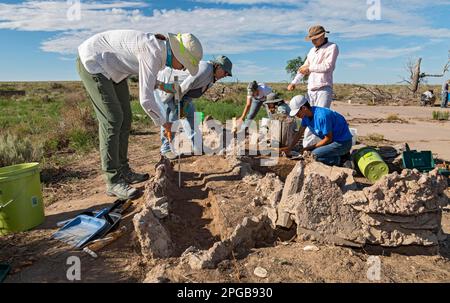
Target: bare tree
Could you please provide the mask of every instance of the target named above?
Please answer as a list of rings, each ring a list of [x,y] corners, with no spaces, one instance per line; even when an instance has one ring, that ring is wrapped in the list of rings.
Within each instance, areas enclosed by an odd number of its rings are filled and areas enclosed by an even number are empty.
[[[409,83],[409,88],[411,92],[416,93],[419,87],[420,83],[423,83],[427,77],[442,77],[449,71],[450,67],[450,49],[447,63],[444,66],[441,74],[428,74],[421,71],[421,66],[422,58],[418,58],[416,62],[411,59],[407,62],[406,66],[407,70],[410,74],[408,79],[404,79],[400,82],[404,82]]]

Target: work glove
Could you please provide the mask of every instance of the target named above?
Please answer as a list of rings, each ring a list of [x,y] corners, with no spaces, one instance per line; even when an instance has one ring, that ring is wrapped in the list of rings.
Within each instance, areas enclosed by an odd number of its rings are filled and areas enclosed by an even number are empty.
[[[159,89],[167,93],[171,94],[175,94],[176,90],[174,83],[166,83],[158,81],[157,82],[155,88]]]
[[[162,90],[166,92],[171,94],[175,94],[176,90],[175,91],[175,87],[173,83],[164,83],[163,86]]]
[[[172,134],[171,127],[172,129],[172,124],[171,122],[167,122],[163,125],[164,131],[164,136],[168,139],[169,143],[172,143]]]

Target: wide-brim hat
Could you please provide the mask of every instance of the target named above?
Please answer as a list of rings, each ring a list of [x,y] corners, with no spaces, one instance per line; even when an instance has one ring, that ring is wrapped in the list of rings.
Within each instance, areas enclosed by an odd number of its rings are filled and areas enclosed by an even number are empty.
[[[228,76],[232,77],[232,63],[230,59],[226,56],[222,55],[215,58],[214,58],[213,62],[220,65],[225,72],[227,72]]]
[[[278,94],[274,93],[271,93],[267,95],[266,100],[264,103],[265,104],[269,104],[278,103],[282,101],[285,101],[279,97]]]
[[[199,40],[192,34],[188,33],[178,34],[169,33],[167,34],[171,49],[174,55],[179,62],[188,70],[191,75],[197,75],[199,68],[199,63],[203,56],[203,49],[201,44]]]
[[[306,41],[309,41],[320,38],[320,37],[325,35],[325,34],[330,32],[328,31],[326,31],[324,27],[320,25],[315,25],[317,26],[313,26],[309,29],[308,34],[305,38]]]

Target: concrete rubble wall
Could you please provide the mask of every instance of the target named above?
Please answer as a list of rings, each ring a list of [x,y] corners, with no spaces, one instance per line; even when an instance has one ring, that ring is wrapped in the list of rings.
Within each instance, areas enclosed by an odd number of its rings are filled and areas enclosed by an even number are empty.
[[[373,185],[358,192],[351,169],[326,166],[310,159],[298,162],[286,180],[280,203],[276,208],[268,209],[268,213],[273,225],[289,228],[296,224],[299,235],[308,235],[323,242],[350,246],[379,245],[383,247],[396,247],[413,245],[424,246],[437,246],[439,242],[445,239],[441,227],[442,207],[448,204],[448,199],[444,192],[447,187],[447,180],[438,174],[436,170],[427,174],[422,174],[417,171],[405,170],[400,174],[394,173],[383,178]]]
[[[256,198],[259,198],[259,203],[263,204],[267,204],[273,207],[277,206],[281,200],[284,184],[276,175],[272,173],[267,173],[263,178],[258,181],[256,188],[256,192],[260,195]]]
[[[311,160],[298,162],[286,180],[280,203],[274,212],[269,211],[274,225],[289,228],[296,222],[298,234],[307,234],[319,240],[336,244],[344,244],[354,246],[360,246],[364,244],[364,234],[359,212],[344,203],[343,193],[350,189],[356,189],[356,184],[352,175],[352,170],[344,168],[330,167]]]
[[[438,174],[438,169],[424,175],[416,170],[403,170],[401,174],[395,173],[386,176],[370,187],[364,189],[358,193],[350,192],[344,196],[346,203],[362,213],[361,220],[366,229],[366,235],[367,243],[387,247],[395,247],[407,245],[436,246],[445,239],[441,226],[442,208],[448,204],[448,199],[444,192],[447,187],[447,180]]]
[[[264,206],[265,211],[259,216],[247,217],[237,225],[231,235],[215,243],[210,249],[200,250],[192,246],[183,254],[181,260],[194,269],[213,268],[222,261],[249,250],[255,246],[273,243],[273,234],[276,227],[291,228],[295,226],[298,236],[332,244],[359,247],[370,245],[385,247],[406,247],[410,246],[437,247],[444,237],[441,226],[442,208],[448,204],[448,199],[444,192],[447,187],[447,180],[438,174],[436,170],[427,174],[422,174],[414,170],[404,170],[401,174],[393,173],[384,177],[373,185],[359,191],[353,177],[354,171],[347,168],[331,167],[315,161],[305,153],[305,160],[298,162],[284,183],[273,173],[263,175],[253,170],[244,157],[227,157],[231,170],[231,174],[239,176],[242,182],[256,186],[257,199],[252,202],[257,206]],[[174,174],[170,161],[162,159],[156,166],[155,176],[147,183],[145,190],[145,204],[142,211],[134,217],[133,222],[142,253],[147,258],[167,258],[173,254],[174,248],[169,233],[160,221],[167,217],[170,208],[172,181]]]
[[[171,240],[170,235],[166,228],[158,221],[168,215],[170,199],[168,193],[169,189],[172,188],[170,179],[173,175],[173,170],[169,160],[161,159],[156,165],[156,172],[154,177],[146,184],[144,196],[145,203],[142,211],[134,216],[133,221],[137,238],[139,242],[143,256],[148,259],[157,258],[163,258],[170,257],[173,252],[173,244]]]

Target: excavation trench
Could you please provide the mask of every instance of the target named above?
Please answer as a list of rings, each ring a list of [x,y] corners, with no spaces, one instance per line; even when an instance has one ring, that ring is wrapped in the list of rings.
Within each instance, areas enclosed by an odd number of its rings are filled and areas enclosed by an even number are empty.
[[[146,206],[150,211],[145,210],[135,218],[135,226],[144,256],[151,258],[181,257],[189,259],[193,268],[212,268],[219,262],[232,256],[243,257],[254,248],[265,246],[273,246],[276,240],[291,238],[295,233],[295,229],[275,231],[267,215],[267,202],[264,197],[267,193],[261,193],[259,183],[263,176],[252,169],[250,164],[219,156],[205,156],[182,159],[180,164],[182,187],[178,188],[178,165],[161,163],[156,175],[147,185],[145,196]],[[279,181],[278,192],[282,190],[282,182]]]
[[[144,257],[151,258],[178,257],[193,269],[215,268],[221,261],[235,257],[245,257],[253,248],[273,246],[278,242],[296,238],[314,240],[324,243],[359,248],[375,246],[382,250],[394,248],[410,250],[416,246],[420,254],[430,250],[438,254],[439,243],[445,240],[441,225],[442,208],[449,202],[443,191],[447,188],[447,182],[434,171],[429,174],[421,174],[415,171],[403,171],[399,174],[395,172],[371,186],[360,189],[353,177],[354,171],[348,168],[330,167],[308,158],[295,164],[281,163],[277,169],[261,168],[253,162],[257,159],[215,156],[185,158],[180,165],[183,187],[177,188],[178,175],[170,162],[164,161],[157,166],[155,177],[146,185],[145,208],[133,220]]]
[[[174,247],[173,256],[180,257],[189,247],[194,247],[200,250],[208,250],[217,242],[226,240],[230,238],[238,225],[247,217],[260,216],[264,211],[263,205],[255,202],[255,198],[259,195],[256,191],[256,184],[248,184],[243,182],[239,171],[223,157],[208,157],[184,159],[181,164],[181,171],[182,187],[174,189],[168,193],[172,202],[169,209],[169,216],[161,221],[162,225],[169,231]],[[273,241],[269,243],[255,243],[255,246],[272,245]]]

